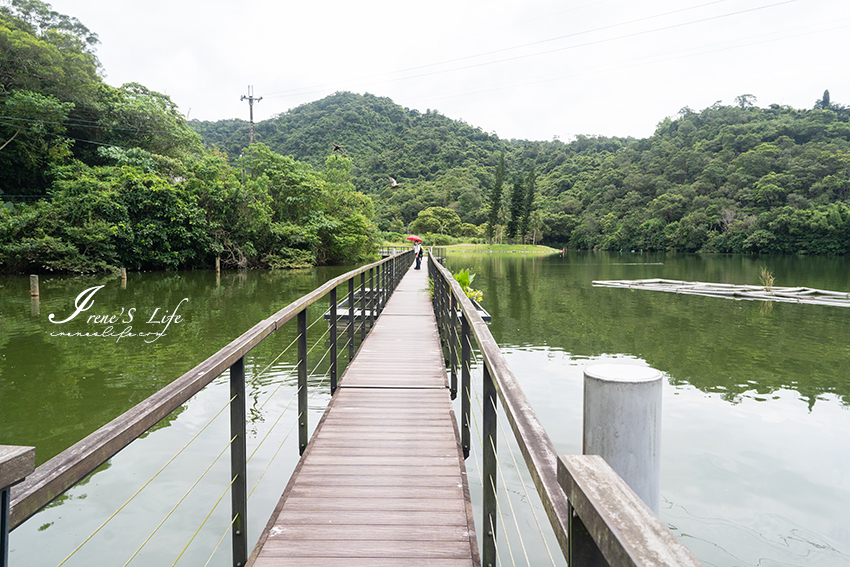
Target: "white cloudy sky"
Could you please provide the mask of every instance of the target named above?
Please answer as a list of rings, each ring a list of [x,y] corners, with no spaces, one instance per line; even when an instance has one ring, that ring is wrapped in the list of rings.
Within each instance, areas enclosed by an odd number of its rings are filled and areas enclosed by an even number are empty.
[[[76,17],[102,39],[97,52],[111,85],[134,81],[168,94],[191,119],[248,118],[248,103],[239,100],[251,84],[262,101],[254,105],[254,120],[263,120],[337,91],[368,92],[418,110],[434,109],[505,138],[548,140],[556,136],[565,141],[577,134],[646,137],[659,121],[686,106],[699,111],[719,100],[730,105],[738,94],[754,94],[760,107],[775,103],[809,109],[828,87],[832,101],[850,105],[850,74],[846,63],[850,48],[850,3],[846,0],[513,0],[432,0],[427,3],[383,0],[234,1],[230,0],[53,0],[54,10]]]

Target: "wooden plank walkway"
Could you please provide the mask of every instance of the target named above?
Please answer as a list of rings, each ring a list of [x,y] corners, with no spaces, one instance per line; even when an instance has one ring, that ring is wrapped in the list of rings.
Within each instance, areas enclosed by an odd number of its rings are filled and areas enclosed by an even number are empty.
[[[387,566],[476,567],[480,565],[467,478],[435,320],[428,292],[426,263],[419,271],[411,269],[403,278],[371,332],[342,377],[340,385],[316,429],[247,565],[256,567],[313,566],[383,567]]]

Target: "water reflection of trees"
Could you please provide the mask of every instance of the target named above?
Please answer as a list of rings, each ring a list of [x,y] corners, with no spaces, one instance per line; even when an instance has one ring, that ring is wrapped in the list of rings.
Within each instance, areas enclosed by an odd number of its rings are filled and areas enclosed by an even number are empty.
[[[32,316],[27,277],[0,277],[0,395],[3,409],[0,415],[0,438],[6,443],[37,446],[37,462],[42,463],[182,375],[260,321],[327,280],[347,270],[342,266],[308,270],[223,272],[218,284],[214,272],[130,273],[126,289],[122,289],[119,278],[91,277],[41,277],[40,315]],[[165,336],[150,344],[137,337],[118,340],[89,337],[51,337],[58,327],[48,321],[48,314],[72,314],[74,299],[82,290],[98,285],[106,286],[97,292],[93,308],[63,326],[62,332],[91,332],[104,327],[85,323],[89,314],[110,314],[136,307],[132,329],[141,330],[158,307],[158,318],[173,310],[185,296],[190,299],[179,308],[184,321],[170,326]],[[256,358],[256,366],[264,366],[296,336],[294,325],[287,325],[249,354],[249,367]],[[308,318],[320,317],[327,307],[324,303],[308,310]],[[166,427],[176,414],[160,423]],[[317,325],[316,338],[325,330]],[[292,363],[285,355],[281,361]]]
[[[847,311],[837,307],[777,304],[766,311],[760,303],[641,291],[591,287],[592,279],[636,279],[657,277],[730,283],[758,283],[758,266],[768,263],[785,285],[805,285],[840,290],[849,288],[850,262],[833,258],[666,255],[643,256],[643,262],[626,255],[599,252],[537,257],[526,255],[449,255],[450,268],[471,267],[485,294],[484,305],[494,318],[490,328],[499,344],[548,346],[582,356],[622,353],[635,356],[668,373],[673,383],[689,383],[706,392],[718,392],[732,403],[748,390],[763,396],[780,389],[797,390],[811,407],[822,393],[832,393],[850,401],[850,331],[846,324]],[[661,260],[662,266],[639,265]]]

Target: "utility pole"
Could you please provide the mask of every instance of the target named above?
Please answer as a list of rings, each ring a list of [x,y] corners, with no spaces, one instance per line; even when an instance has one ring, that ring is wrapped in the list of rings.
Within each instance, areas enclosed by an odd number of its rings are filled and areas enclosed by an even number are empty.
[[[248,89],[249,95],[242,95],[240,100],[249,100],[250,130],[250,144],[254,144],[254,133],[253,110],[253,103],[261,101],[263,97],[255,98],[253,95],[253,87],[249,84]]]

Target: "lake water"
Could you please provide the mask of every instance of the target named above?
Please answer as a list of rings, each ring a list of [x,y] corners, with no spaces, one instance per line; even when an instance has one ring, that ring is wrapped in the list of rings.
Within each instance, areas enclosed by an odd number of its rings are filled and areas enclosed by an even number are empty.
[[[659,278],[757,284],[761,265],[775,272],[776,284],[850,291],[850,261],[840,258],[712,256],[658,254],[568,253],[563,257],[520,254],[450,254],[446,264],[453,270],[471,267],[493,321],[490,328],[560,454],[581,452],[582,370],[596,361],[647,364],[664,372],[662,440],[661,518],[707,566],[850,565],[850,341],[849,310],[833,307],[738,301],[652,292],[591,287],[591,280]],[[347,268],[337,267],[289,272],[210,273],[131,274],[125,289],[116,278],[42,277],[39,305],[30,302],[28,277],[0,277],[0,444],[36,445],[40,464],[184,373],[262,319]],[[228,565],[229,537],[214,551],[229,527],[229,496],[210,513],[229,482],[227,410],[228,382],[223,376],[65,497],[11,533],[12,565],[56,566],[196,435],[197,439],[64,565],[124,565],[149,536],[131,565]],[[249,502],[249,538],[253,545],[298,459],[294,422],[293,329],[288,325],[248,356],[250,436],[249,488],[257,487]],[[525,495],[521,456],[514,465],[505,439],[500,439],[502,527],[498,528],[500,565],[551,564],[535,523],[548,523],[532,494]],[[310,310],[312,359],[310,428],[314,427],[328,399],[324,305]],[[177,309],[183,320],[170,325],[164,336],[109,338],[50,335],[104,330],[87,316],[120,315],[114,331],[119,334],[133,307],[133,332],[163,330],[162,319]],[[66,324],[50,323],[70,316],[79,292],[100,284],[91,309]],[[468,460],[474,503],[480,502],[479,451]],[[154,530],[199,477],[198,485],[154,534]],[[564,564],[548,535],[556,565]]]
[[[559,453],[581,454],[583,368],[597,362],[645,364],[664,371],[661,473],[661,518],[707,566],[850,566],[850,311],[846,308],[730,300],[659,292],[591,287],[592,280],[659,278],[759,285],[759,268],[764,265],[776,275],[776,285],[850,291],[850,261],[843,258],[775,257],[569,252],[565,255],[495,254],[449,254],[446,266],[455,271],[468,267],[477,274],[472,286],[485,292],[483,304],[493,317],[490,328]],[[526,564],[516,540],[512,545],[517,564]],[[523,501],[521,485],[509,479],[509,488]],[[530,564],[549,564],[548,556],[539,553]],[[533,527],[531,515],[515,512]],[[511,563],[502,550],[502,565]]]
[[[130,273],[125,289],[116,277],[41,277],[39,303],[30,301],[28,277],[0,277],[0,444],[36,445],[39,465],[179,377],[266,317],[351,267],[333,267],[310,270],[225,272],[218,279],[214,272],[160,273]],[[132,557],[132,565],[206,565],[229,565],[230,536],[221,541],[230,521],[229,495],[213,508],[229,484],[229,381],[226,373],[60,499],[11,533],[11,566],[56,566],[152,478],[149,485],[64,564],[69,565],[123,565]],[[293,431],[296,411],[295,326],[287,324],[246,357],[248,409],[248,456],[248,489],[254,491],[249,502],[249,537],[254,545],[298,460],[297,431]],[[310,412],[308,420],[311,433],[329,399],[325,305],[308,308],[310,355]],[[89,310],[62,324],[53,324],[72,315],[78,294],[100,284]],[[110,335],[120,335],[127,327],[144,336],[107,337],[54,335],[61,333],[102,334],[108,325],[92,318],[118,315]],[[170,315],[181,315],[167,327],[161,322]],[[157,472],[197,436],[162,472]],[[166,330],[161,338],[147,333]],[[150,542],[133,556],[150,535]]]

